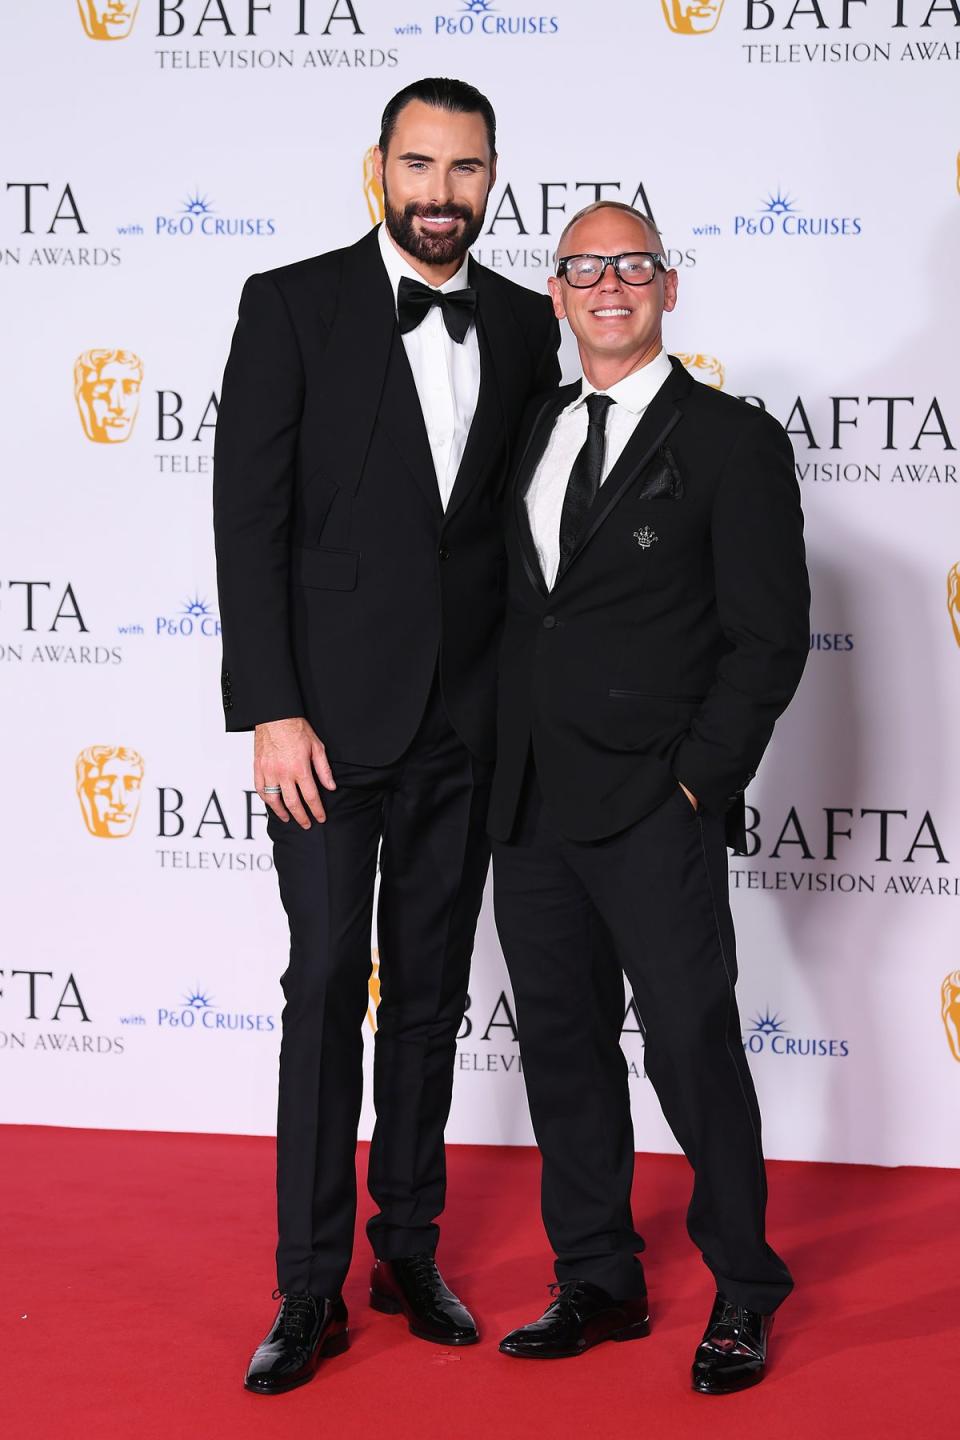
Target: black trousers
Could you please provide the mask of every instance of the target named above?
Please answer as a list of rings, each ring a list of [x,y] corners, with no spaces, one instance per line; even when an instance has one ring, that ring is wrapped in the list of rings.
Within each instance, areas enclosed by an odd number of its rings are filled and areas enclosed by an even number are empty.
[[[687,1229],[726,1296],[757,1311],[771,1313],[793,1288],[789,1271],[765,1240],[766,1185],[758,1104],[744,1052],[735,997],[736,955],[728,895],[723,820],[695,812],[679,787],[661,806],[628,829],[600,842],[580,843],[563,839],[541,799],[531,765],[518,822],[510,841],[493,846],[496,922],[511,978],[530,1111],[542,1158],[542,1204],[545,1227],[556,1255],[556,1278],[589,1280],[621,1299],[644,1292],[645,1283],[629,1206],[634,1159],[627,1070],[618,1045],[624,1010],[621,969],[632,987],[645,1034],[645,1068],[669,1125],[695,1172]]]
[[[449,724],[436,683],[417,735],[400,761],[376,769],[331,761],[338,789],[322,793],[328,820],[305,831],[294,823],[268,819],[280,889],[290,928],[290,959],[284,975],[277,1138],[278,1288],[334,1297],[342,1287],[352,1253],[356,1205],[355,1152],[362,1093],[362,1029],[368,1005],[371,923],[378,850],[381,876],[377,918],[381,989],[374,1063],[374,1099],[377,1114],[367,1182],[380,1211],[367,1226],[376,1256],[387,1259],[435,1249],[445,1194],[444,1129],[450,1105],[457,1032],[462,1022],[475,929],[490,858],[484,827],[491,769],[472,757]]]

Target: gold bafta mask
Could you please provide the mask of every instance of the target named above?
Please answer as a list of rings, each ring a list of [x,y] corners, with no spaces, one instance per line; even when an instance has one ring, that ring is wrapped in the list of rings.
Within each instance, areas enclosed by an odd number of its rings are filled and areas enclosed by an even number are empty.
[[[960,561],[949,570],[947,581],[947,606],[956,642],[960,647]]]
[[[92,349],[81,354],[74,364],[74,394],[85,435],[95,443],[113,444],[125,442],[132,432],[138,413],[144,368],[142,360],[134,353],[126,350]]]
[[[139,808],[145,761],[136,750],[122,746],[96,745],[85,748],[78,756],[76,762],[76,787],[85,823],[90,834],[102,838],[123,838],[131,834]]]
[[[372,951],[372,963],[368,986],[369,995],[367,1013],[367,1021],[372,1031],[376,1034],[377,1026],[377,1011],[379,1006],[381,989],[379,974],[380,968],[379,951],[375,947]]]
[[[375,146],[370,146],[365,153],[363,160],[363,189],[370,218],[371,227],[384,220],[384,200],[382,187],[375,174],[374,156]]]
[[[720,18],[724,0],[661,0],[663,12],[668,25],[675,34],[692,35],[709,33],[715,29]]]
[[[127,38],[132,30],[141,0],[76,0],[84,30],[89,38],[97,40],[114,40]]]
[[[949,974],[944,978],[941,989],[941,997],[942,1005],[941,1012],[949,1047],[954,1059],[960,1063],[960,969]]]
[[[725,381],[725,374],[723,365],[717,358],[705,354],[677,353],[676,357],[697,380],[715,389],[722,389]]]

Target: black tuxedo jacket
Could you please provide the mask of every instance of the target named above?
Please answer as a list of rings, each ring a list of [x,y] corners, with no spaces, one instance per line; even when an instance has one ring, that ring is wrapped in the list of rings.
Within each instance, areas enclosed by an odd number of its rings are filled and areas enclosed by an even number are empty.
[[[215,448],[214,512],[223,650],[222,689],[227,730],[251,729],[256,723],[303,715],[311,722],[333,758],[368,765],[388,765],[402,753],[416,732],[439,661],[442,691],[450,721],[475,755],[493,758],[496,654],[505,598],[502,495],[518,427],[530,396],[559,382],[559,332],[549,301],[470,261],[469,282],[477,289],[481,379],[477,410],[445,514],[417,393],[397,324],[392,290],[373,230],[355,245],[250,278],[244,288],[220,401]]]
[[[782,426],[765,412],[695,382],[674,358],[673,372],[651,403],[590,508],[579,545],[550,592],[546,591],[527,516],[525,494],[560,410],[579,392],[576,384],[559,389],[539,408],[513,481],[508,520],[509,590],[499,681],[498,754],[489,826],[495,839],[507,839],[512,829],[531,743],[541,792],[559,829],[572,840],[592,841],[624,829],[664,800],[680,779],[710,813],[727,814],[728,841],[743,843],[743,790],[756,770],[776,721],[796,690],[809,649],[809,596],[798,489],[791,445]]]

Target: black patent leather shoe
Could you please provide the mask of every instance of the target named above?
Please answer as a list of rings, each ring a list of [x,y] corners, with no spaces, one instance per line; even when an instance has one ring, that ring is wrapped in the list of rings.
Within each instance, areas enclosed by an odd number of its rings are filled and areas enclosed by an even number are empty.
[[[445,1284],[432,1255],[425,1253],[393,1260],[376,1260],[371,1273],[370,1296],[371,1306],[380,1313],[405,1315],[410,1333],[424,1340],[451,1346],[462,1346],[476,1343],[479,1339],[476,1323],[471,1314]]]
[[[648,1336],[650,1327],[646,1295],[618,1301],[598,1286],[583,1281],[571,1281],[549,1286],[555,1298],[539,1320],[511,1332],[504,1338],[499,1347],[501,1353],[519,1358],[554,1359],[573,1357],[606,1340],[627,1341]]]
[[[272,1328],[252,1357],[244,1381],[245,1388],[254,1393],[269,1395],[282,1393],[304,1384],[312,1378],[321,1360],[343,1353],[348,1348],[347,1309],[341,1297],[330,1300],[304,1293],[284,1294]]]
[[[757,1384],[764,1378],[769,1336],[774,1316],[754,1312],[729,1300],[718,1291],[706,1330],[696,1352],[692,1369],[693,1390],[705,1394],[724,1394],[733,1393]]]

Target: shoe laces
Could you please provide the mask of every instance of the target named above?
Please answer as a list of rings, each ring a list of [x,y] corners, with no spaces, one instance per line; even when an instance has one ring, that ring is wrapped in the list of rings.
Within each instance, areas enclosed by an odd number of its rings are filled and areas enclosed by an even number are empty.
[[[282,1300],[282,1325],[285,1336],[289,1338],[301,1338],[308,1333],[316,1320],[318,1309],[318,1302],[311,1293],[286,1293],[275,1291],[272,1298]]]
[[[439,1278],[436,1263],[434,1257],[426,1252],[405,1258],[404,1262],[411,1280],[418,1287],[435,1284]]]

